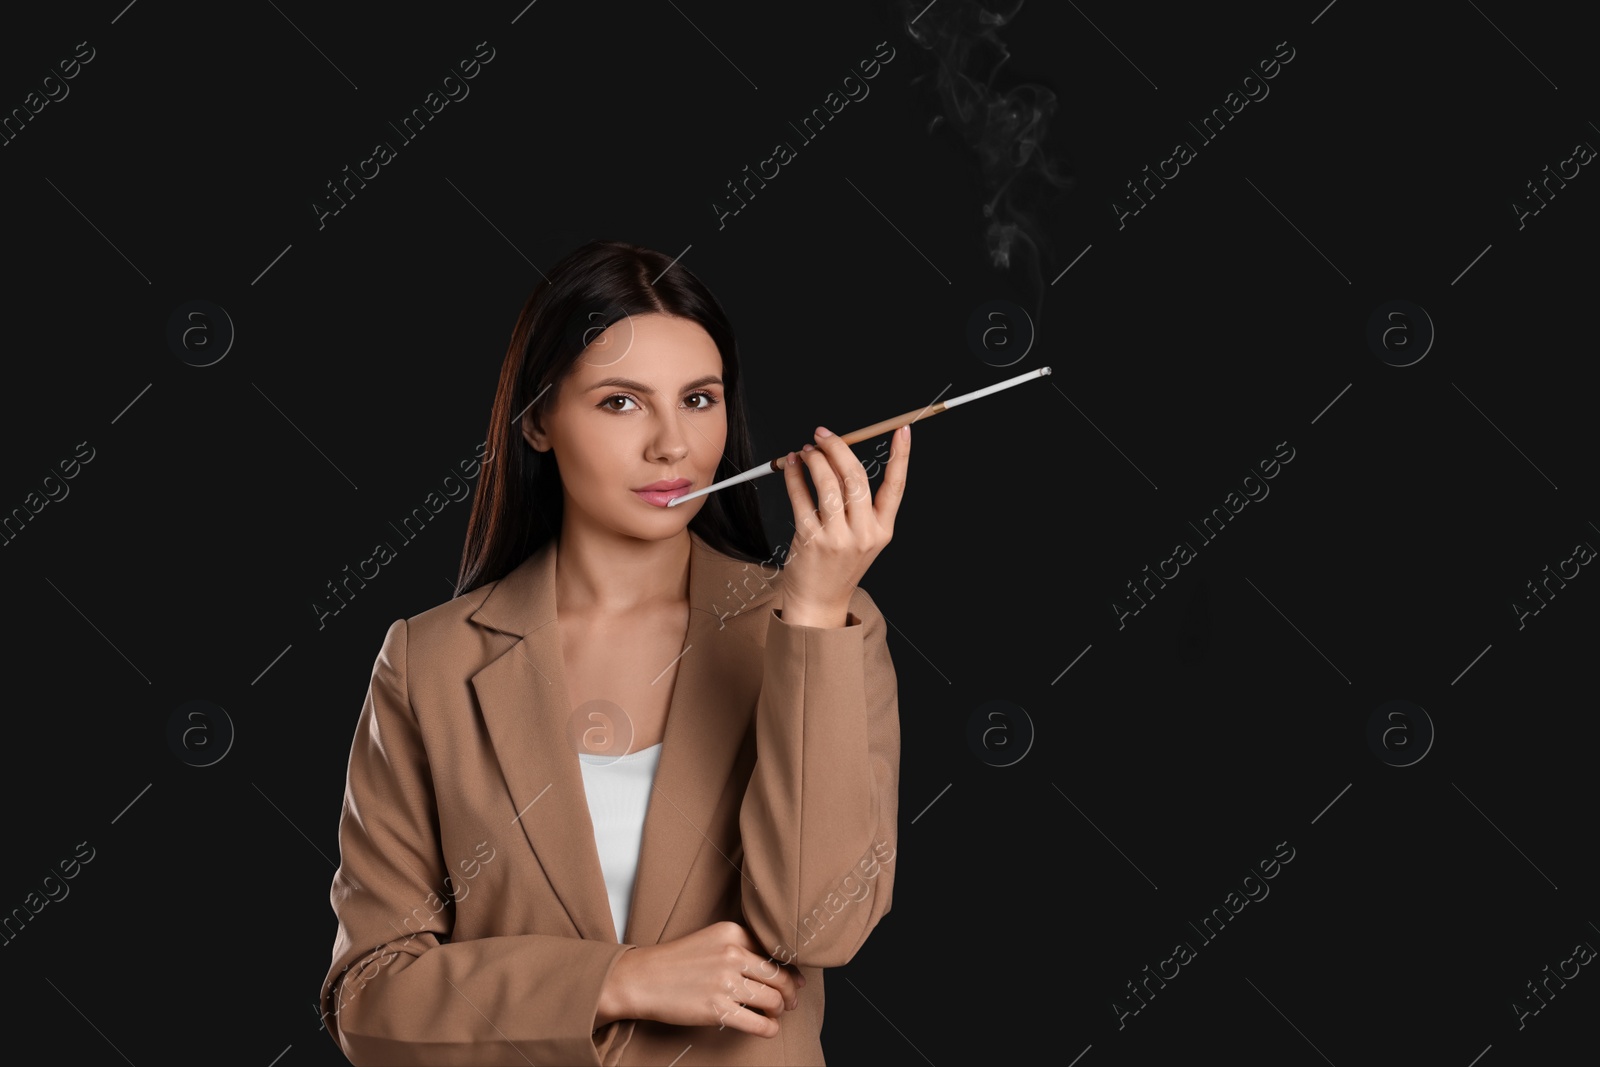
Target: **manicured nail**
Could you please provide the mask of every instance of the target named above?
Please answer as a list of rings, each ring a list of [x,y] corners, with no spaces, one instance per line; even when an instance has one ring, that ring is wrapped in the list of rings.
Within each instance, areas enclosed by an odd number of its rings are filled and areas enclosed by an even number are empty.
[[[829,430],[824,427],[819,426],[816,430],[816,436],[823,438],[833,436]]]
[[[791,450],[786,457],[786,466],[793,467],[797,461],[794,453]]]
[[[802,451],[810,451],[815,450],[815,446],[809,443],[804,445]]]

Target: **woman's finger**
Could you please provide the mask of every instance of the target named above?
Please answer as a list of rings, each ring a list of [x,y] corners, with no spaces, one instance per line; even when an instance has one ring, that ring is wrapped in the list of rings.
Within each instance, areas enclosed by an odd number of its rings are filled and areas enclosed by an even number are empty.
[[[746,977],[753,982],[759,982],[776,991],[783,1007],[787,1010],[791,1004],[796,1004],[800,986],[796,974],[780,966],[769,957],[756,963],[747,962],[744,967]]]
[[[728,1027],[765,1038],[775,1037],[780,1031],[777,1019],[750,1010],[725,992],[719,1003],[713,1000],[713,1008],[716,1012],[720,1029]]]
[[[815,508],[803,469],[805,465],[798,453],[791,452],[786,458],[784,473],[786,488],[794,512],[796,531],[803,541],[809,541],[818,531],[818,523]]]
[[[798,453],[805,461],[818,497],[817,510],[824,526],[843,514],[848,525],[847,505],[834,461],[828,453],[815,446],[809,446]],[[848,452],[848,447],[835,439],[836,445]]]
[[[843,439],[833,434],[824,435],[818,434],[817,447],[827,454],[842,485],[841,498],[847,511],[859,505],[871,505],[870,480],[860,459]]]
[[[786,999],[780,991],[767,984],[757,981],[747,973],[728,984],[728,994],[733,1001],[748,1008],[757,1009],[766,1013],[769,1018],[774,1018],[786,1010]]]
[[[743,929],[746,946],[750,954],[742,968],[747,980],[761,983],[776,992],[782,1010],[790,1010],[791,1003],[797,1005],[798,992],[804,980],[797,971],[780,965],[769,956],[762,956],[759,943],[748,929]]]
[[[874,502],[874,508],[883,527],[892,534],[893,523],[906,488],[910,448],[911,428],[909,423],[896,431],[893,440],[890,457],[886,465],[884,478],[880,486]]]

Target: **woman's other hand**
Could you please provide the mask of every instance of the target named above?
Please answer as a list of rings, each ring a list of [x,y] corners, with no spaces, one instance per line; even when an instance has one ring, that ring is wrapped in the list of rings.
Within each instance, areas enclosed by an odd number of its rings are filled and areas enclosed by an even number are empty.
[[[851,594],[871,563],[892,538],[894,521],[906,485],[910,446],[910,425],[896,429],[884,475],[875,500],[871,497],[869,480],[862,463],[842,439],[819,426],[815,445],[788,456],[783,474],[794,511],[797,537],[784,566],[784,621],[802,625],[843,626]],[[815,504],[801,469],[808,470],[821,499]]]
[[[799,989],[806,982],[802,975],[762,954],[758,943],[745,927],[736,922],[720,921],[680,938],[655,945],[634,947],[620,956],[607,979],[596,1019],[597,1026],[622,1018],[651,1019],[677,1025],[730,1027],[768,1039],[779,1033],[778,1016],[798,1006]]]

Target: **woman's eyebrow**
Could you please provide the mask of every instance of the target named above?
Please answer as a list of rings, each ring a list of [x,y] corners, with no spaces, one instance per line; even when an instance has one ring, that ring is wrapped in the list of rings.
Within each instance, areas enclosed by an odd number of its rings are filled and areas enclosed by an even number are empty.
[[[630,379],[618,377],[609,377],[590,384],[585,391],[592,391],[596,389],[610,387],[620,387],[649,395],[654,395],[655,390],[646,384]],[[723,385],[723,381],[718,375],[706,375],[686,383],[681,387],[681,391],[688,391],[710,384]]]

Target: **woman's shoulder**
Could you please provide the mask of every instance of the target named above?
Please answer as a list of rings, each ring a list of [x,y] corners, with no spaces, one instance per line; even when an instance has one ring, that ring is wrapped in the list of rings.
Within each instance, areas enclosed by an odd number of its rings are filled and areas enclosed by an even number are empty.
[[[405,622],[413,633],[437,634],[461,628],[469,624],[497,583],[487,583],[476,589],[460,594],[406,618]]]
[[[468,663],[487,654],[492,659],[495,646],[503,650],[505,636],[501,629],[486,621],[480,613],[499,582],[490,582],[412,615],[396,619],[390,625],[384,639],[385,652],[392,654],[397,644],[403,647],[408,664]]]

